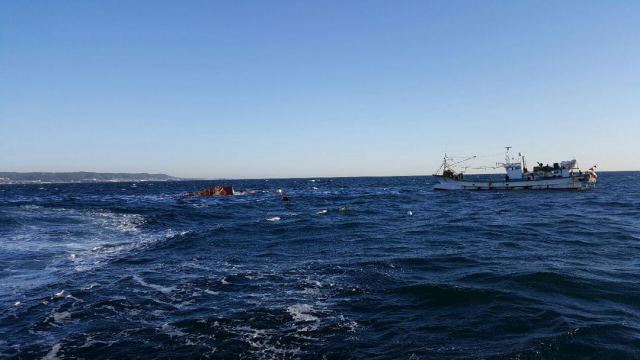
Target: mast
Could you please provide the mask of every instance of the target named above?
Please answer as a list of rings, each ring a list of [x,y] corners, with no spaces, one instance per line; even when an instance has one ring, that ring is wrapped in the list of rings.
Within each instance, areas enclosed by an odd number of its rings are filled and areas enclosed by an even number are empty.
[[[463,159],[459,161],[454,162],[453,158],[450,160],[453,162],[449,163],[448,164],[447,159],[446,152],[443,161],[441,165],[438,169],[433,175],[438,175],[441,169],[444,176],[444,172],[448,170],[455,174],[457,174],[458,173],[454,170],[454,166],[459,164],[476,158],[478,156],[471,156]]]
[[[507,173],[505,177],[506,181],[510,180],[522,179],[522,155],[520,152],[518,155],[518,162],[512,162],[516,159],[513,159],[510,153],[511,146],[506,146],[505,159],[505,163],[502,165]]]
[[[509,164],[511,161],[511,157],[510,150],[512,147],[510,146],[506,146],[505,159],[505,164]]]
[[[436,172],[432,175],[438,175],[442,169],[442,173],[446,170],[447,166],[447,160],[446,151],[442,163]],[[444,174],[440,174],[441,175],[443,175]]]

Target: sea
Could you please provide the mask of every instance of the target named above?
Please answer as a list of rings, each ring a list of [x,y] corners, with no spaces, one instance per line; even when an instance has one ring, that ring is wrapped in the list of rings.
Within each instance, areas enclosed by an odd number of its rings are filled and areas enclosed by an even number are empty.
[[[640,172],[602,172],[596,188],[582,191],[544,190],[498,191],[432,191],[435,179],[430,176],[339,178],[0,185],[0,359],[13,359],[551,359],[640,359]],[[181,196],[218,185],[230,185],[246,194],[223,197]]]

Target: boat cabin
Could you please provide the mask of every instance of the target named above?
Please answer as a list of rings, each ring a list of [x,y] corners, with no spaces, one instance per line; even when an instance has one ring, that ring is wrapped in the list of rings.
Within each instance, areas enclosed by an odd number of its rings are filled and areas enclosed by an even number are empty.
[[[507,163],[503,165],[505,169],[509,180],[518,180],[522,179],[522,165],[519,163]]]

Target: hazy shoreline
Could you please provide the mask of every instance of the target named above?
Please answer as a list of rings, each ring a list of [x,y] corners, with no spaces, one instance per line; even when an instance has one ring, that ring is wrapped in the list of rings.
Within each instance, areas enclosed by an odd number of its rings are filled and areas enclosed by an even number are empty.
[[[164,174],[132,173],[109,173],[87,172],[30,172],[26,173],[14,172],[0,172],[0,184],[40,184],[63,183],[90,183],[113,182],[135,182],[158,181],[180,181],[185,179],[179,178]]]

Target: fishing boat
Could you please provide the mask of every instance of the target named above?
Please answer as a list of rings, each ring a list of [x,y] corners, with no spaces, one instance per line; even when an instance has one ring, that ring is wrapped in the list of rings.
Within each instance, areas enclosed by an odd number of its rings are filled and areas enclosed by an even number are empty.
[[[539,163],[530,171],[527,166],[524,156],[519,152],[517,157],[512,156],[510,151],[511,147],[506,147],[505,159],[504,163],[497,163],[494,168],[503,168],[507,174],[496,178],[495,176],[486,179],[482,179],[476,175],[466,176],[463,171],[456,170],[460,163],[477,158],[473,156],[456,162],[445,155],[443,163],[433,176],[440,182],[434,186],[434,190],[508,190],[531,189],[584,189],[596,186],[597,176],[595,169],[595,165],[587,171],[580,170],[576,159],[555,163],[551,166]]]

